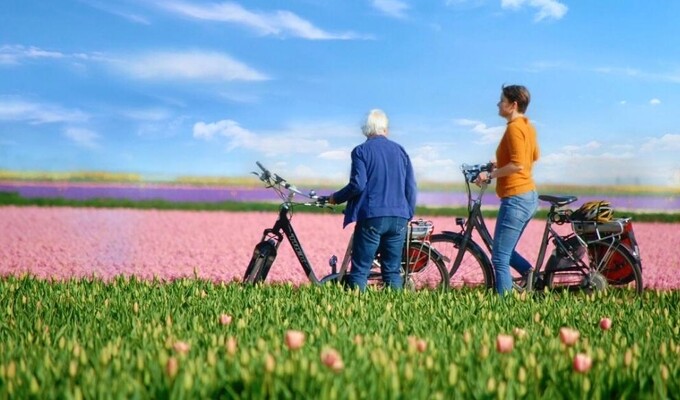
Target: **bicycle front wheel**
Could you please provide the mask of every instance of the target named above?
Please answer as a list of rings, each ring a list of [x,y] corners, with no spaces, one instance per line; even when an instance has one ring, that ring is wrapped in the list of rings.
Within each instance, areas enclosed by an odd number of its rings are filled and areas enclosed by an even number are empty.
[[[450,286],[455,288],[466,287],[481,287],[487,289],[493,289],[495,281],[492,267],[490,261],[482,249],[470,239],[463,250],[462,258],[458,266],[454,264],[459,253],[463,237],[460,233],[450,232],[432,235],[430,239],[430,246],[440,254],[445,265],[448,271]]]
[[[260,242],[255,248],[252,257],[244,275],[243,282],[246,284],[254,284],[265,280],[270,268],[276,257],[277,251],[276,246],[271,240]]]

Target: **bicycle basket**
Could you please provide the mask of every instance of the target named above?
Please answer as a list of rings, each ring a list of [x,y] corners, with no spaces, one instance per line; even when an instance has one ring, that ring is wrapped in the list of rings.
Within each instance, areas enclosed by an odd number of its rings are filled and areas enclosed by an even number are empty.
[[[417,221],[411,221],[409,228],[409,240],[419,240],[428,239],[434,229],[434,224],[430,221],[425,221],[421,219]]]

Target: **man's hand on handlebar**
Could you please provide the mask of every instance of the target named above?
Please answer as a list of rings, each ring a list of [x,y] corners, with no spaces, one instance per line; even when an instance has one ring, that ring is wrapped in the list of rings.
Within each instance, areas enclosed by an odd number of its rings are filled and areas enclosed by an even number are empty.
[[[322,205],[334,205],[336,204],[334,200],[333,199],[332,195],[330,196],[318,196],[316,201]]]

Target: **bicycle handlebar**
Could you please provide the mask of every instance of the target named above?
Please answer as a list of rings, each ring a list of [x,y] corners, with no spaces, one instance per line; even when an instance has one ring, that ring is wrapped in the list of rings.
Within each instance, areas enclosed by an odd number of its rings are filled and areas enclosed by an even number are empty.
[[[295,186],[277,174],[271,172],[258,161],[256,161],[256,165],[261,169],[262,173],[253,172],[261,181],[265,182],[267,186],[276,189],[282,197],[286,197],[279,191],[280,186],[289,191],[288,200],[289,202],[292,198],[293,193],[294,194],[300,195],[315,201],[312,203],[303,203],[306,205],[321,207],[331,207],[327,205],[330,196],[318,196],[314,190],[311,190],[306,194],[301,191]]]
[[[491,162],[484,164],[478,164],[472,165],[464,164],[461,166],[461,170],[464,176],[465,176],[466,182],[471,183],[475,181],[478,177],[481,172],[491,172],[494,168],[494,164]]]

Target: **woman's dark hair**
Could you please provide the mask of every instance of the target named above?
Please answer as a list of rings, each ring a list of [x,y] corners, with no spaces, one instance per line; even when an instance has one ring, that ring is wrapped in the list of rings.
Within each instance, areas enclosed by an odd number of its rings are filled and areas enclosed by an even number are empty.
[[[523,86],[519,85],[511,85],[507,86],[503,85],[502,90],[503,95],[508,101],[512,102],[516,102],[518,106],[518,110],[521,114],[525,112],[530,102],[530,94],[527,88]]]

